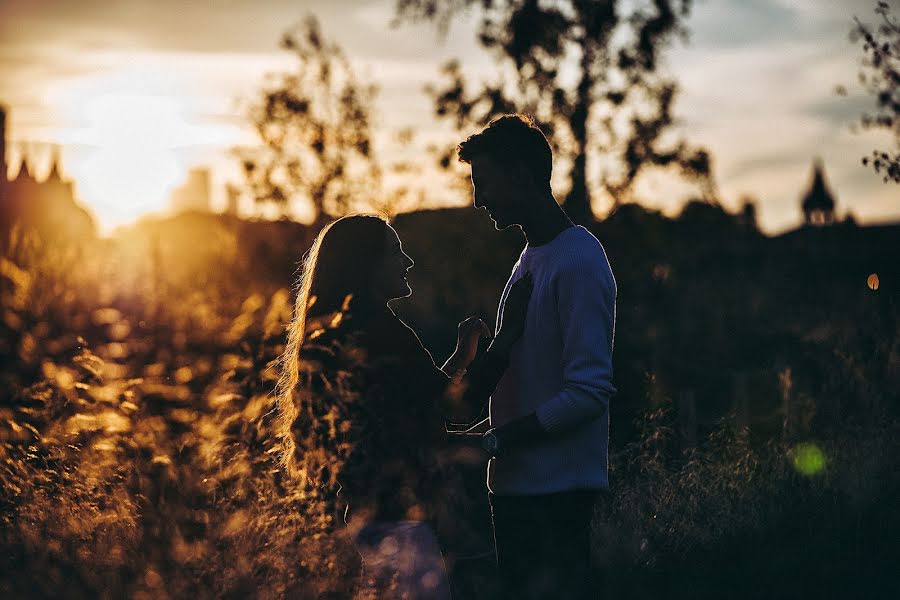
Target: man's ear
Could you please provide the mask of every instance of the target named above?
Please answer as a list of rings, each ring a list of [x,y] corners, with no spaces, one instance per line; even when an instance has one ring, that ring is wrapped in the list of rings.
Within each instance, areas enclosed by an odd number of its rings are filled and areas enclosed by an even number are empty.
[[[510,171],[511,177],[515,184],[522,187],[530,187],[534,185],[534,179],[533,174],[529,168],[524,163],[518,162],[512,166]]]

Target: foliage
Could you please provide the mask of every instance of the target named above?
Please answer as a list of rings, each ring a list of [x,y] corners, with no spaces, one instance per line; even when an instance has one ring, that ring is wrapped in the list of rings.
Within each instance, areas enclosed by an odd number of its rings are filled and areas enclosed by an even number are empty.
[[[317,19],[309,15],[302,23],[285,33],[280,46],[297,58],[296,71],[273,75],[250,110],[249,117],[262,143],[262,148],[236,150],[237,155],[241,158],[247,185],[257,202],[274,204],[290,215],[296,200],[308,204],[315,220],[321,224],[330,218],[345,214],[377,198],[371,185],[381,176],[373,158],[372,135],[372,104],[376,90],[374,85],[361,82],[340,47],[324,38]]]
[[[335,517],[333,494],[321,485],[299,485],[279,470],[274,401],[276,370],[292,305],[289,288],[292,267],[311,237],[305,227],[183,216],[169,222],[148,221],[111,240],[98,240],[78,252],[21,231],[0,263],[0,592],[3,597],[247,597],[348,598],[359,588],[359,559]],[[611,412],[610,495],[594,519],[594,560],[612,597],[718,598],[723,597],[888,596],[896,563],[898,423],[898,313],[892,230],[832,228],[769,240],[701,204],[674,221],[629,204],[594,229],[607,245],[620,285],[632,304],[621,303],[616,367],[623,375],[622,398]],[[450,210],[406,216],[397,226],[419,266],[412,300],[430,286],[413,315],[433,314],[455,325],[457,311],[491,300],[484,288],[514,261],[517,240]],[[490,523],[484,490],[484,462],[463,453],[450,453],[447,468],[463,477],[445,515],[457,528],[444,533],[458,546],[450,563],[459,597],[491,597]],[[678,397],[684,388],[715,381],[734,361],[759,365],[761,378],[753,402],[763,404],[775,383],[796,408],[767,423],[740,424],[726,413],[699,427],[695,445],[684,439]],[[332,445],[354,427],[353,389],[335,376],[300,391],[320,395],[299,403],[311,416],[296,433],[312,471],[340,467]],[[813,446],[821,452],[825,466],[806,476],[792,465]],[[447,256],[471,273],[473,290],[454,287]],[[705,372],[673,375],[679,354],[711,367]],[[629,380],[629,363],[658,375],[646,387]],[[479,236],[478,261],[469,259],[466,232]],[[713,387],[723,406],[731,406],[733,387]],[[630,411],[628,395],[647,389],[643,404]],[[881,274],[878,291],[865,286],[872,270]],[[335,437],[325,415],[336,406]],[[648,358],[657,346],[666,350],[654,365]]]
[[[584,223],[592,218],[591,174],[599,167],[602,171],[600,186],[616,205],[632,198],[639,175],[653,167],[672,167],[689,180],[698,183],[704,198],[715,200],[709,152],[672,139],[672,106],[678,86],[659,74],[659,58],[673,36],[685,33],[683,22],[690,10],[691,0],[656,0],[651,7],[607,1],[572,1],[550,4],[535,0],[438,2],[434,0],[398,0],[396,6],[397,22],[433,20],[444,33],[454,17],[478,3],[483,7],[477,40],[493,57],[499,67],[493,80],[472,91],[463,65],[457,60],[451,60],[441,68],[445,81],[441,87],[427,86],[437,117],[451,121],[459,135],[488,123],[493,118],[511,111],[532,114],[552,143],[560,164],[569,164],[564,206],[575,222]],[[450,147],[440,157],[441,166],[449,168],[453,151]]]
[[[878,1],[874,12],[880,17],[880,22],[875,26],[866,25],[854,16],[855,26],[851,33],[851,40],[863,39],[863,56],[859,75],[860,81],[869,93],[876,98],[874,112],[864,114],[860,122],[863,129],[883,129],[893,136],[896,151],[874,150],[871,157],[863,157],[862,165],[871,165],[875,172],[883,175],[884,181],[900,183],[900,24],[887,1]]]

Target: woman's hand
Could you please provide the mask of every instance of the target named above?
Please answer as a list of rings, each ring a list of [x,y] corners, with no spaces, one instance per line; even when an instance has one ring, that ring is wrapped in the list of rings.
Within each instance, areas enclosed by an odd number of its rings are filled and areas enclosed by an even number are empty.
[[[503,307],[500,330],[497,335],[493,347],[508,351],[515,342],[520,338],[524,331],[529,302],[533,289],[533,280],[530,272],[526,272],[523,276],[514,283],[511,287]]]
[[[459,323],[457,343],[455,354],[458,354],[460,368],[465,368],[474,360],[477,353],[479,341],[481,337],[490,337],[491,333],[489,327],[485,324],[483,320],[477,317],[470,317]]]
[[[441,368],[444,373],[458,383],[461,378],[459,374],[463,372],[474,359],[477,353],[479,338],[483,336],[490,337],[490,330],[484,322],[478,317],[470,317],[459,323],[457,344],[453,353]]]

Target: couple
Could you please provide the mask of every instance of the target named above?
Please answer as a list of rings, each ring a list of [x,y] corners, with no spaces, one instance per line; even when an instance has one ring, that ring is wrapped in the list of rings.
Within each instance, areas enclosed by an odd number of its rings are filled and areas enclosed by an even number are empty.
[[[439,368],[414,332],[386,305],[390,300],[411,295],[405,276],[414,263],[403,251],[396,231],[381,217],[355,214],[326,225],[307,256],[283,361],[278,404],[297,439],[304,409],[292,393],[299,381],[298,364],[311,357],[323,364],[343,346],[356,348],[357,364],[364,365],[366,393],[356,397],[357,423],[337,424],[341,431],[356,428],[358,442],[336,475],[346,510],[342,516],[363,559],[365,576],[375,581],[393,579],[393,598],[450,598],[449,584],[433,522],[443,495],[438,457],[449,436],[444,423],[476,421],[489,401],[488,418],[466,429],[467,440],[475,437],[489,458],[487,481],[498,569],[504,598],[591,598],[590,531],[594,502],[607,489],[608,403],[613,394],[611,357],[614,333],[616,286],[603,246],[587,229],[573,224],[555,201],[550,188],[552,153],[546,138],[528,117],[507,114],[458,145],[460,160],[471,165],[475,207],[487,209],[498,230],[517,225],[528,240],[499,300],[496,334],[486,352],[477,357],[479,337],[491,335],[483,321],[472,317],[459,324],[457,346],[451,357]],[[288,440],[290,451],[300,461],[301,449]]]

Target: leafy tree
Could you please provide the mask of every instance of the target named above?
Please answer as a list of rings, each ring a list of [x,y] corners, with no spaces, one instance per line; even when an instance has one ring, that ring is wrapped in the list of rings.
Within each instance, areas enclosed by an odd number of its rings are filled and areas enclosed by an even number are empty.
[[[311,209],[318,224],[351,211],[360,204],[371,205],[380,181],[380,172],[372,153],[371,116],[376,87],[359,81],[340,47],[324,39],[317,18],[310,16],[284,34],[280,46],[296,56],[297,68],[291,73],[270,74],[256,101],[249,107],[249,117],[262,142],[262,147],[237,149],[235,153],[242,162],[247,186],[257,203],[277,205],[285,215],[291,213],[295,202],[306,202]]]
[[[876,105],[874,112],[863,114],[860,123],[864,129],[884,129],[893,134],[895,151],[874,150],[871,157],[864,157],[862,161],[863,165],[871,164],[877,174],[883,173],[884,181],[900,183],[900,21],[894,16],[887,2],[879,1],[874,12],[881,18],[880,23],[873,27],[868,26],[855,17],[855,26],[851,33],[852,41],[862,38],[864,55],[859,75],[860,81],[869,93],[875,97]]]
[[[711,178],[711,160],[708,152],[667,136],[673,124],[671,110],[678,86],[658,73],[659,56],[674,35],[686,35],[683,22],[689,13],[691,0],[653,0],[648,7],[612,0],[565,0],[551,4],[530,0],[397,0],[395,23],[432,21],[443,36],[454,17],[478,4],[482,8],[482,20],[477,33],[479,44],[494,56],[500,68],[494,80],[470,87],[459,61],[451,61],[442,66],[443,85],[425,87],[432,99],[436,116],[450,120],[460,134],[487,124],[492,118],[508,112],[524,112],[533,115],[554,146],[554,154],[568,164],[568,190],[563,204],[571,218],[581,223],[592,218],[588,160],[597,161],[602,170],[600,185],[617,204],[632,198],[637,178],[649,167],[672,167],[698,184],[705,199],[715,201],[716,191]],[[448,148],[440,158],[440,165],[449,169],[453,150]]]

